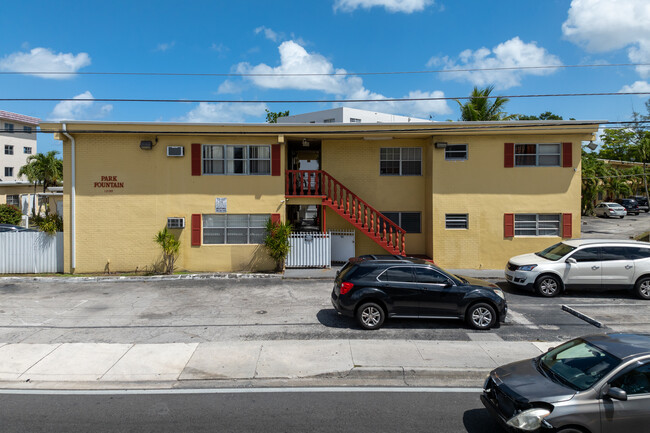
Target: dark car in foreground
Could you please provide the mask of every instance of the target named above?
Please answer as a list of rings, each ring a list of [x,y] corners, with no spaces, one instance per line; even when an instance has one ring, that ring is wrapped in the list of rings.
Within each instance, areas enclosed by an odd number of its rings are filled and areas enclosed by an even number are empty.
[[[368,255],[350,259],[336,277],[331,297],[332,303],[337,311],[346,316],[355,317],[362,328],[371,330],[380,328],[387,318],[463,319],[473,328],[481,330],[489,329],[504,321],[507,313],[507,306],[504,294],[495,284],[476,279],[458,276],[447,272],[427,261],[421,259],[397,256],[374,256]]]
[[[0,232],[35,232],[36,230],[26,228],[21,226],[10,224],[0,224]]]
[[[638,204],[636,200],[632,199],[618,199],[615,201],[626,209],[628,215],[632,214],[639,215],[640,211],[641,211]]]
[[[650,335],[638,334],[604,334],[578,338],[551,349],[538,357],[505,365],[493,370],[486,380],[481,400],[490,413],[509,431],[522,431],[576,433],[650,432]]]

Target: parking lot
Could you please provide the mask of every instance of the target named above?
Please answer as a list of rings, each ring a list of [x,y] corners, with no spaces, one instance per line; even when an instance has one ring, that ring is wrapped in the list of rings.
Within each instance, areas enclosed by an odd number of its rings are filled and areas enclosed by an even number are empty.
[[[629,215],[621,219],[617,218],[610,218],[586,216],[582,216],[582,226],[581,228],[582,238],[599,238],[622,239],[631,239],[644,233],[650,231],[650,213],[641,212],[639,215]]]

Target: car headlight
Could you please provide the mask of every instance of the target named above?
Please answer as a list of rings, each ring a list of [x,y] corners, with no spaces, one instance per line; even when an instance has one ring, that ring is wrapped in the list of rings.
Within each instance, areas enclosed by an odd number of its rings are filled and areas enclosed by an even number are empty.
[[[517,271],[518,270],[523,271],[531,271],[538,265],[534,264],[532,265],[526,265],[518,267]]]
[[[505,300],[505,296],[502,290],[498,289],[493,289],[495,294],[499,296],[500,297]]]
[[[506,425],[525,431],[533,431],[540,428],[542,421],[551,413],[549,410],[540,408],[532,408],[534,409],[529,409],[518,414],[507,421]]]

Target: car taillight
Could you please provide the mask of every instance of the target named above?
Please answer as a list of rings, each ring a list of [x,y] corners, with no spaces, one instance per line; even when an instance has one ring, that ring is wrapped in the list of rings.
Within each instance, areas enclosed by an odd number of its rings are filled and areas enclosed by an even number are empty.
[[[352,283],[346,282],[342,282],[340,288],[340,294],[342,295],[347,293],[353,288],[354,284]]]

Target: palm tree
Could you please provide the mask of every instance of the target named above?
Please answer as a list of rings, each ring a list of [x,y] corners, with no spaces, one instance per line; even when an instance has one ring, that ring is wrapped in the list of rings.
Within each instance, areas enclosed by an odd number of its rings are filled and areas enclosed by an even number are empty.
[[[461,111],[461,121],[495,121],[510,120],[516,117],[516,115],[507,115],[503,110],[504,106],[509,100],[508,98],[496,97],[492,103],[490,95],[495,86],[489,86],[483,89],[474,88],[468,101],[464,104],[457,100],[455,101],[459,104]]]
[[[34,187],[34,198],[36,195],[36,190],[37,186],[40,182],[37,174],[36,165],[35,161],[30,161],[31,156],[27,158],[28,164],[21,167],[18,173],[18,177],[25,176],[30,183],[33,183]],[[32,205],[32,217],[36,217],[36,207]]]
[[[24,174],[34,182],[34,185],[39,184],[43,185],[44,194],[49,186],[57,186],[63,177],[63,167],[62,160],[55,158],[59,151],[50,151],[45,154],[39,153],[34,155],[30,155],[27,159],[27,165],[23,166],[19,172]],[[40,212],[40,202],[39,204],[39,214]]]

